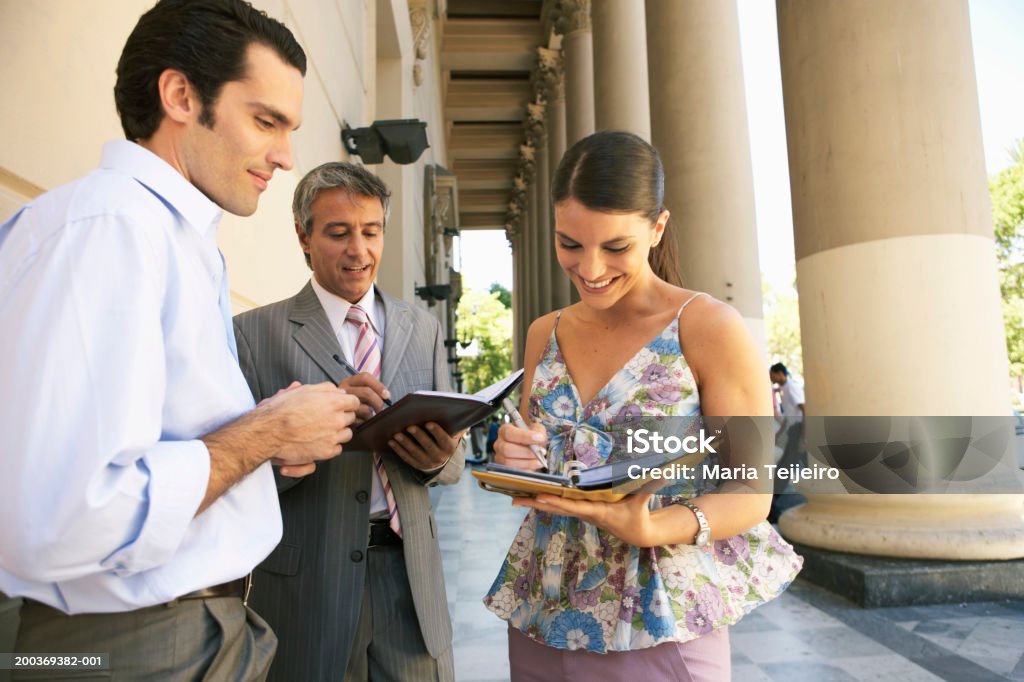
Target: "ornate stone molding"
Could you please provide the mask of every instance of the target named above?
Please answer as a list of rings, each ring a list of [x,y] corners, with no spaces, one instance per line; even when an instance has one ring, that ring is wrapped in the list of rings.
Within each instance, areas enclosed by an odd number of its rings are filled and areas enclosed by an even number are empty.
[[[561,50],[555,50],[542,47],[537,47],[537,63],[531,75],[535,94],[535,98],[540,97],[547,103],[564,97],[563,88],[564,70]]]
[[[427,3],[410,6],[409,11],[413,36],[414,52],[413,79],[415,86],[422,86],[423,78],[421,62],[426,59],[429,53],[429,47],[432,11]]]
[[[517,173],[514,179],[506,222],[517,229],[521,221],[521,215],[527,200],[527,189],[534,179],[536,167],[536,152],[544,145],[546,134],[547,105],[549,94],[560,85],[562,74],[560,51],[541,47],[536,48],[537,60],[531,72],[532,100],[526,104],[526,115],[523,122],[524,140],[520,146]]]
[[[545,126],[546,102],[542,99],[538,101],[531,102],[527,104],[527,115],[524,123],[524,127],[526,143],[533,147],[537,147],[541,144],[545,134]]]

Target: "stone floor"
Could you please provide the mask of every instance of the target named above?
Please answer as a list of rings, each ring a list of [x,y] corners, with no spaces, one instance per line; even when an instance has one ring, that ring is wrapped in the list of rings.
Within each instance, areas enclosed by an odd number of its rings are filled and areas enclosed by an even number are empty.
[[[1024,601],[919,607],[862,609],[839,597],[798,579],[781,598],[756,610],[731,629],[733,678],[750,682],[769,680],[831,682],[870,680],[898,680],[902,682],[952,681],[1024,680]],[[482,606],[481,598],[489,588],[524,513],[510,506],[509,498],[480,490],[468,472],[457,486],[446,488],[437,501],[437,518],[455,640],[456,679],[460,682],[508,680],[505,624]]]

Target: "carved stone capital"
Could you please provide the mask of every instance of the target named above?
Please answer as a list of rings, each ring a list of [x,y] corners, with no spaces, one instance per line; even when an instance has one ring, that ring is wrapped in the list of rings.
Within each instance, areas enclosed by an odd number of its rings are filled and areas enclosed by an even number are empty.
[[[555,33],[566,35],[579,30],[591,30],[590,10],[591,0],[559,0],[553,12]]]

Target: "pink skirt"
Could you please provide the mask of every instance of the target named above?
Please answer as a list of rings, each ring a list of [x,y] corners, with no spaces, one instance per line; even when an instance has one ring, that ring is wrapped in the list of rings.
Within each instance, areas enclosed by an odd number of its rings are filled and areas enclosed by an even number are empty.
[[[567,650],[547,646],[534,641],[517,629],[509,627],[509,656],[512,682],[560,682],[602,680],[643,680],[647,682],[721,682],[731,679],[731,659],[728,628],[724,627],[685,643],[667,642],[650,648],[601,654],[592,652]]]

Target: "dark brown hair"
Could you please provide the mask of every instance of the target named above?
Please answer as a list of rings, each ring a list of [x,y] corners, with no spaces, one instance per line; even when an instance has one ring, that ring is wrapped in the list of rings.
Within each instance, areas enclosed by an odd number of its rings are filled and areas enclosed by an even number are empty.
[[[555,172],[551,189],[552,202],[556,204],[571,197],[590,210],[611,213],[638,213],[648,218],[654,224],[664,209],[664,170],[657,151],[647,142],[635,134],[619,131],[600,131],[578,141],[565,153]],[[649,262],[654,273],[661,279],[676,286],[682,286],[682,278],[679,271],[676,242],[669,223],[665,227],[660,244],[650,250]]]
[[[246,76],[246,52],[249,45],[256,43],[272,48],[283,61],[305,74],[306,68],[305,54],[290,31],[282,24],[243,0],[161,0],[142,16],[125,43],[117,68],[117,80],[114,91],[116,107],[127,139],[134,141],[150,139],[165,116],[158,91],[159,75],[168,68],[181,71],[196,90],[202,105],[200,123],[212,128],[212,107],[226,82],[240,80]]]

